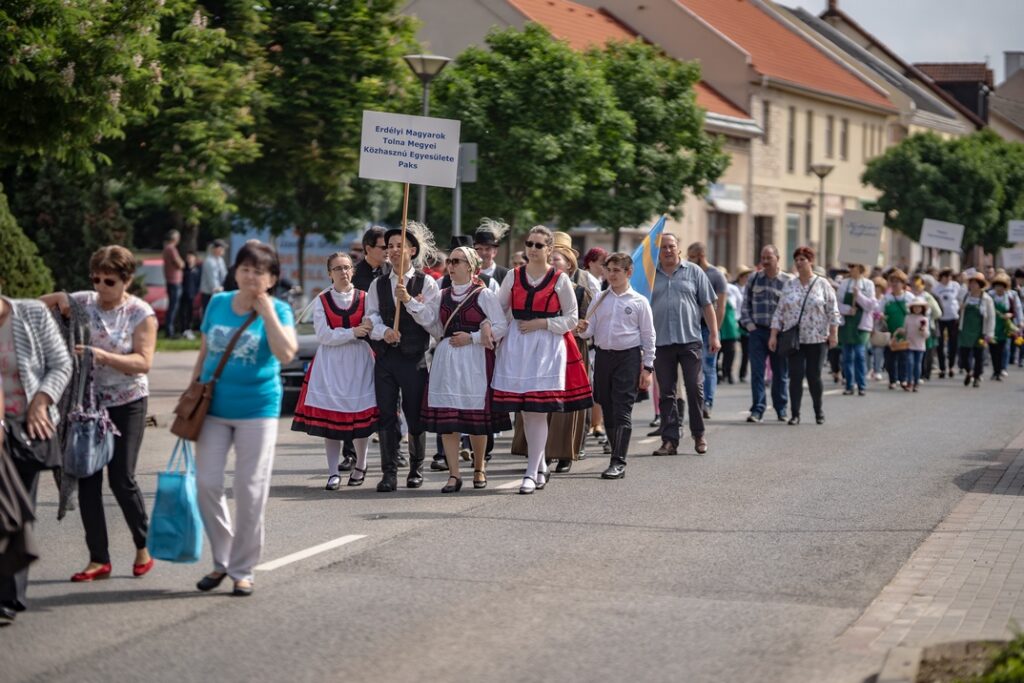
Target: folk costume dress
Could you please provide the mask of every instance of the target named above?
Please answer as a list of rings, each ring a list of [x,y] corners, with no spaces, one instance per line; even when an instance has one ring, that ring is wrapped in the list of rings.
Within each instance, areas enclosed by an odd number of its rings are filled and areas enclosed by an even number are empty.
[[[586,409],[593,405],[591,388],[582,356],[572,335],[579,318],[574,288],[568,277],[551,267],[539,280],[530,279],[524,266],[513,270],[503,283],[499,292],[499,301],[510,320],[507,334],[498,351],[492,383],[493,391],[492,409],[497,412],[532,412],[537,413],[568,412]],[[515,321],[538,319],[546,319],[547,329],[523,334]]]
[[[495,352],[481,345],[481,325],[490,322],[493,338],[497,341],[505,335],[508,325],[496,294],[478,281],[443,289],[435,305],[435,319],[427,330],[439,341],[434,351],[425,402],[421,417],[427,431],[439,434],[453,433],[485,435],[509,429],[511,425],[507,412],[494,412],[491,408],[493,390],[490,386],[495,364]],[[473,341],[469,345],[456,347],[451,344],[451,337],[458,332],[470,333]]]
[[[354,337],[353,330],[362,323],[365,313],[366,293],[352,286],[349,292],[339,292],[333,289],[320,295],[313,312],[314,330],[320,345],[306,373],[295,412],[292,429],[328,439],[341,440],[365,438],[376,432],[379,416],[374,385],[374,356],[367,339]]]

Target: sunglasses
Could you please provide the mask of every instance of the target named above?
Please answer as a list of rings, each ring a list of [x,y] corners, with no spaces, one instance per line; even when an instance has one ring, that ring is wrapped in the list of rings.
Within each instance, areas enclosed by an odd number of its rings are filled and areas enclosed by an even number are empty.
[[[547,247],[547,243],[535,242],[528,240],[524,242],[526,247],[532,249],[543,249]]]
[[[449,258],[448,261],[449,265],[453,265],[466,264],[469,262],[464,259],[456,258]]]
[[[94,285],[98,285],[101,282],[108,287],[115,287],[118,281],[112,278],[102,278],[97,276],[93,276],[92,281]]]

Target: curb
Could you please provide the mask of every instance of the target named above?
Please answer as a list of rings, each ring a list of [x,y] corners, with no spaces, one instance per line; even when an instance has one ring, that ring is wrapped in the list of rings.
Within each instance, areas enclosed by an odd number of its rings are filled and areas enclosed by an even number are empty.
[[[911,647],[895,647],[889,651],[882,668],[877,677],[876,683],[914,683],[917,678],[924,649]]]

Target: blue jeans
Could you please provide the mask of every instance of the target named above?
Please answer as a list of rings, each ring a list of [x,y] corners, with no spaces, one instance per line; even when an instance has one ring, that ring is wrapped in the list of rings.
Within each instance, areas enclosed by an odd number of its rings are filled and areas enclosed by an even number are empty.
[[[907,361],[909,366],[907,374],[909,383],[913,385],[919,385],[922,372],[922,367],[925,351],[907,350]]]
[[[706,408],[710,410],[713,405],[717,383],[717,353],[708,353],[709,335],[708,327],[702,326],[702,355],[704,378],[704,401]]]
[[[910,380],[909,355],[909,351],[891,351],[891,363],[889,377],[890,384],[901,383],[908,383]]]
[[[180,302],[182,288],[182,284],[172,284],[168,283],[166,287],[168,302],[165,321],[165,327],[168,338],[174,336],[175,330],[175,324]]]
[[[841,348],[843,373],[845,380],[845,389],[852,392],[855,383],[858,389],[864,389],[866,385],[866,355],[865,346],[861,344],[844,344]]]
[[[751,414],[763,415],[766,408],[765,368],[766,359],[770,361],[772,370],[771,396],[773,408],[781,415],[785,415],[787,406],[788,364],[786,359],[768,350],[769,329],[759,327],[749,333],[748,344],[752,401]]]
[[[872,346],[870,352],[871,355],[872,369],[876,375],[881,376],[885,369],[885,347],[877,346]]]

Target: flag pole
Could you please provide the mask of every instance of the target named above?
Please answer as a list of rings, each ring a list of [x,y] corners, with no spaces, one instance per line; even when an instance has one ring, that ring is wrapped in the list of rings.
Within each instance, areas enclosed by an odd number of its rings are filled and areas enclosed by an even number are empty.
[[[410,189],[410,185],[407,181],[404,185],[401,240],[399,263],[400,269],[397,275],[397,284],[404,284],[404,273],[406,269],[405,258],[406,236],[407,228],[408,208]],[[393,328],[397,333],[399,326],[401,310],[401,304],[395,296],[395,302],[396,308]]]

